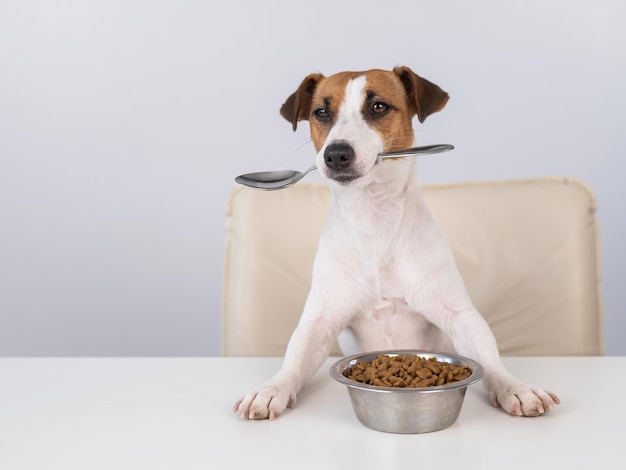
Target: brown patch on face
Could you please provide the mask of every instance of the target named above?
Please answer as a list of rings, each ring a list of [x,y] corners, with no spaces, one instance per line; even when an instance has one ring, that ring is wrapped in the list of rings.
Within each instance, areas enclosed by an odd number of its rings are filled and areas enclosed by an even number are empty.
[[[330,130],[336,122],[340,111],[345,99],[346,86],[350,80],[364,74],[361,72],[342,72],[325,78],[319,82],[312,98],[311,105],[310,130],[312,140],[317,152],[322,148]]]
[[[366,73],[365,97],[362,109],[363,117],[370,127],[378,131],[383,142],[385,151],[391,151],[404,149],[410,147],[414,141],[412,122],[413,114],[406,90],[402,82],[395,73],[381,70],[374,70]]]

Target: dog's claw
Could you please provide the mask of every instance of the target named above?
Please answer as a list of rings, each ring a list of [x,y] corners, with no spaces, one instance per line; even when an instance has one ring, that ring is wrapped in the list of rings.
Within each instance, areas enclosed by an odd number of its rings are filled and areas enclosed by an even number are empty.
[[[559,397],[555,394],[549,391],[546,391],[547,395],[548,394],[555,404],[559,404],[561,403]],[[552,408],[551,404],[550,406],[549,405],[550,409]]]

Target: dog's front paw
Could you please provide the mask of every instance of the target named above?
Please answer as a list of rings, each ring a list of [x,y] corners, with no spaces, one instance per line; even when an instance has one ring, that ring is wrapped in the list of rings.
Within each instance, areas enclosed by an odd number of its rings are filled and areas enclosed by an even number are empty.
[[[512,415],[519,416],[528,416],[530,417],[539,416],[549,411],[555,406],[560,403],[560,399],[552,392],[536,387],[519,382],[500,382],[488,388],[491,401],[495,407],[500,407]]]
[[[234,404],[233,411],[239,414],[241,418],[256,419],[275,419],[287,408],[294,408],[296,400],[296,394],[288,390],[287,387],[270,383],[268,383],[252,390]]]

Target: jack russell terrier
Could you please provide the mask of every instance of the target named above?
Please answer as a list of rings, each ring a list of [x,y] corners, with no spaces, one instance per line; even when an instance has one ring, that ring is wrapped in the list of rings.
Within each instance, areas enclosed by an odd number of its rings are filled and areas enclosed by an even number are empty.
[[[415,159],[377,159],[378,153],[405,149],[414,146],[413,116],[421,122],[445,106],[449,96],[440,87],[419,76],[407,67],[397,67],[390,71],[343,72],[327,77],[317,73],[307,76],[281,107],[281,115],[296,127],[299,120],[309,120],[311,138],[317,152],[316,166],[331,185],[331,206],[314,263],[312,283],[301,318],[288,343],[282,367],[273,378],[248,393],[233,406],[243,419],[276,419],[287,407],[292,408],[302,387],[327,359],[333,341],[337,339],[344,354],[389,349],[424,349],[456,352],[476,360],[484,367],[483,383],[494,406],[501,407],[512,415],[537,416],[547,412],[561,401],[554,393],[517,381],[503,366],[493,333],[470,299],[446,239],[425,204],[417,182]]]

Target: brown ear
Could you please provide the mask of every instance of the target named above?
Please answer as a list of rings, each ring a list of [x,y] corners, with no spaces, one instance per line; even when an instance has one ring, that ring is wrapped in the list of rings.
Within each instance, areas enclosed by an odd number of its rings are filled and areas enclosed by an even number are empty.
[[[409,101],[414,108],[413,110],[421,123],[431,114],[440,111],[445,105],[449,98],[448,94],[435,84],[419,76],[407,67],[395,67],[393,70],[403,83],[409,97]]]
[[[310,74],[301,83],[296,92],[289,96],[280,109],[280,114],[287,120],[292,123],[294,132],[297,127],[297,122],[301,120],[308,120],[311,109],[311,105],[313,94],[318,83],[324,76],[320,74]]]

